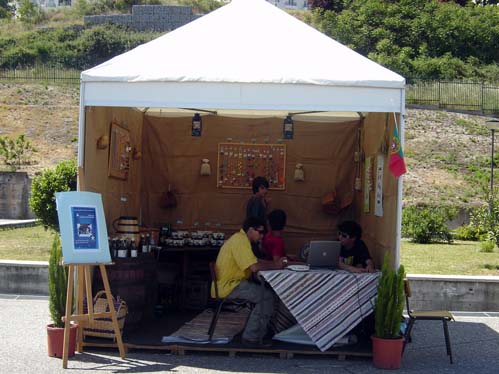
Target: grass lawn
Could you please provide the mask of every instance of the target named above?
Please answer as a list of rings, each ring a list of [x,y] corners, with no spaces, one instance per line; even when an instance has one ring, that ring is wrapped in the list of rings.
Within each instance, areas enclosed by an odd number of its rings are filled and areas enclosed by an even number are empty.
[[[463,241],[456,241],[451,244],[414,244],[403,238],[401,248],[401,262],[405,267],[407,273],[412,274],[434,274],[457,275],[492,275],[499,276],[499,253],[497,248],[491,253],[480,252],[481,246],[479,242]]]
[[[481,252],[480,242],[456,241],[452,244],[431,244],[425,245],[412,243],[406,239],[402,239],[401,263],[405,265],[408,274],[435,274],[458,275],[494,275],[499,276],[499,252],[497,248],[491,253]],[[53,238],[53,232],[44,230],[42,226],[34,226],[25,228],[0,230],[0,259],[23,260],[35,260],[48,261],[50,248]]]
[[[50,231],[46,230],[41,226],[12,229],[0,229],[0,259],[19,260],[25,260],[48,261],[49,257],[49,254],[54,234]]]

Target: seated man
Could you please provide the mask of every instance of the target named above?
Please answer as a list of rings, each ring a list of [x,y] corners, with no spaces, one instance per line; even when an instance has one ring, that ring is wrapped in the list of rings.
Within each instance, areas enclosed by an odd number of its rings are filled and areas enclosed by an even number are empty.
[[[273,313],[274,307],[274,296],[272,291],[266,287],[262,298],[262,285],[250,281],[251,275],[261,270],[270,270],[283,268],[285,264],[284,258],[280,263],[256,258],[252,251],[251,243],[259,243],[263,235],[265,222],[256,217],[249,217],[245,221],[241,230],[230,237],[221,248],[216,260],[217,282],[220,297],[244,299],[249,301],[255,305],[249,317],[242,335],[242,344],[247,345],[258,345],[261,340],[266,333],[268,323]],[[212,285],[212,296],[214,296],[214,285]]]
[[[338,239],[341,243],[341,249],[338,267],[343,270],[347,270],[353,272],[375,272],[374,264],[370,255],[367,247],[361,239],[362,234],[362,230],[359,224],[354,221],[344,221],[338,225]]]

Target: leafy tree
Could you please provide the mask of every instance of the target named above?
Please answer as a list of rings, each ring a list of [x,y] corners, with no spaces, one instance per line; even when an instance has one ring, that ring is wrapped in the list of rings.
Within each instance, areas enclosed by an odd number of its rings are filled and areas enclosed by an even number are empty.
[[[22,22],[29,23],[38,23],[42,21],[45,17],[44,13],[40,6],[36,5],[29,0],[22,0],[22,1],[18,9],[19,18]]]
[[[317,9],[328,10],[336,12],[340,12],[344,9],[345,5],[345,0],[309,0],[308,5],[310,9]]]
[[[30,205],[37,218],[39,218],[44,227],[59,231],[59,227],[55,199],[55,193],[60,192],[76,190],[77,172],[76,164],[74,160],[66,160],[58,164],[55,169],[47,169],[33,179],[30,200]]]
[[[11,18],[14,14],[14,8],[11,4],[9,0],[0,0],[0,19],[3,18]]]

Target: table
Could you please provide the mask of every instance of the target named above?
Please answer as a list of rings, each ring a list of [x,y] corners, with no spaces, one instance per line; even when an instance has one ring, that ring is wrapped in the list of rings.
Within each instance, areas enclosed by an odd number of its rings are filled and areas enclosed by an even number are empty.
[[[303,329],[321,351],[325,351],[335,344],[335,342],[356,326],[373,311],[380,272],[372,273],[353,273],[345,271],[319,270],[312,270],[301,272],[285,269],[279,270],[260,271],[259,275],[269,284]]]

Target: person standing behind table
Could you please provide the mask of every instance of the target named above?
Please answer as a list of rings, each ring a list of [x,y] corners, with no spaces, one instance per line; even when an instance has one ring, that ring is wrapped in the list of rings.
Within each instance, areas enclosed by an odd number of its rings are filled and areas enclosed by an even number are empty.
[[[267,230],[266,224],[267,220],[267,213],[269,206],[269,201],[271,200],[266,197],[269,188],[269,184],[268,180],[264,177],[258,176],[253,180],[252,185],[253,194],[248,201],[246,207],[246,218],[252,217],[256,217],[265,222],[265,230]]]
[[[284,265],[284,260],[277,264],[271,261],[256,258],[252,251],[251,244],[261,240],[264,230],[264,222],[256,217],[249,217],[245,221],[241,230],[230,237],[221,248],[216,260],[217,284],[220,297],[234,298],[247,300],[255,305],[250,314],[242,335],[242,344],[248,346],[259,346],[260,341],[266,333],[266,328],[274,310],[274,295],[271,290],[256,283],[250,281],[251,275],[261,270],[269,270],[282,269]],[[214,283],[211,287],[211,294],[214,298]],[[265,329],[259,327],[265,325]]]
[[[341,244],[341,249],[338,267],[340,269],[358,273],[363,272],[367,272],[371,273],[375,271],[374,264],[370,255],[367,247],[361,239],[362,234],[362,230],[359,224],[354,221],[344,221],[337,226],[338,230],[338,239]]]
[[[246,207],[246,218],[252,217],[256,217],[264,222],[264,233],[268,232],[267,231],[267,213],[269,205],[269,200],[266,196],[268,192],[269,184],[268,180],[264,177],[258,176],[252,181],[252,186],[253,194],[248,201]],[[258,258],[265,258],[265,253],[263,253],[260,242],[256,243],[252,243],[252,248],[254,255]]]

